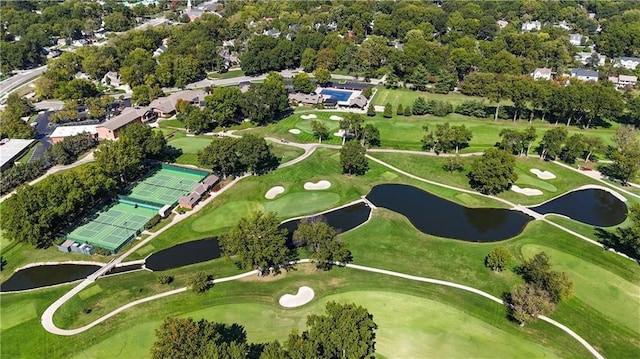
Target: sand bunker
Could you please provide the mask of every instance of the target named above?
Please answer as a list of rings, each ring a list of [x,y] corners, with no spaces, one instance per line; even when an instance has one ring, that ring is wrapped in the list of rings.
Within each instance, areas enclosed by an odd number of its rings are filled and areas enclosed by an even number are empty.
[[[512,184],[511,189],[511,190],[517,193],[522,194],[528,196],[534,196],[541,195],[544,193],[540,190],[531,188],[520,188],[519,186],[513,185]]]
[[[284,192],[285,191],[284,187],[280,186],[274,186],[266,192],[265,197],[267,199],[273,199],[278,195]]]
[[[312,288],[305,286],[303,286],[298,289],[297,295],[285,294],[279,299],[279,303],[281,306],[289,308],[301,306],[311,301],[314,297],[314,292]]]
[[[301,130],[297,129],[290,129],[289,132],[293,134],[300,134],[301,132]]]
[[[343,137],[345,134],[345,130],[341,129],[340,130],[339,129],[337,133],[336,131],[333,135],[339,137]]]
[[[535,174],[539,179],[544,179],[546,180],[551,179],[555,179],[556,177],[554,174],[548,171],[543,171],[533,168],[535,169],[531,169],[530,172]]]
[[[315,183],[311,182],[306,182],[304,185],[304,189],[307,190],[322,190],[327,189],[331,187],[331,182],[330,182],[326,180],[321,180]]]
[[[343,117],[335,115],[331,115],[329,118],[330,120],[339,121],[343,120]]]
[[[314,114],[310,114],[308,115],[302,115],[300,116],[301,118],[306,120],[307,119],[315,119],[318,117]]]

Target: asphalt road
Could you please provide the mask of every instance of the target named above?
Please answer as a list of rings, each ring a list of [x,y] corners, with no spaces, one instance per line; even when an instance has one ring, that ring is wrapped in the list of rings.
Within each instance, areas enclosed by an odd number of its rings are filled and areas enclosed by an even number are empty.
[[[33,77],[39,76],[46,71],[47,67],[46,65],[33,69],[22,71],[7,79],[1,82],[0,83],[0,97],[3,97],[20,86],[27,82]]]

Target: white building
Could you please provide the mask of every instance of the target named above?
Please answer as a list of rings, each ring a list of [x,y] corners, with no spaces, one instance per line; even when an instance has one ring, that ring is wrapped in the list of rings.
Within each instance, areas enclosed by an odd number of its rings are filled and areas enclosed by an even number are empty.
[[[502,19],[497,21],[497,25],[498,25],[500,29],[504,29],[509,23],[508,21]]]
[[[536,68],[532,74],[531,74],[534,80],[544,79],[545,80],[551,80],[552,76],[552,70],[549,68]]]
[[[576,33],[572,34],[571,33],[569,40],[570,44],[574,46],[581,46],[588,38],[580,34]]]
[[[620,58],[615,58],[613,62],[615,67],[623,67],[628,69],[635,70],[640,63],[640,58],[638,57],[618,57]]]
[[[536,20],[537,21],[528,21],[522,24],[521,28],[522,32],[537,31],[539,31],[541,28],[541,22]]]
[[[576,78],[583,81],[598,81],[598,73],[597,71],[579,68],[576,68],[571,70],[571,76],[572,78]]]
[[[571,30],[571,26],[565,21],[563,19],[563,21],[553,26],[555,27],[563,29],[568,31]]]
[[[618,88],[631,88],[636,86],[637,84],[637,80],[638,80],[637,76],[621,75],[617,76],[619,77],[609,77],[608,79]]]
[[[581,63],[581,64],[586,65],[592,60],[592,57],[596,56],[598,60],[597,62],[597,66],[604,66],[606,61],[606,56],[594,51],[594,52],[577,52],[574,58]]]
[[[51,140],[54,144],[64,140],[64,138],[77,135],[82,133],[86,133],[92,135],[93,137],[97,137],[97,125],[83,125],[79,126],[58,126],[50,135]]]

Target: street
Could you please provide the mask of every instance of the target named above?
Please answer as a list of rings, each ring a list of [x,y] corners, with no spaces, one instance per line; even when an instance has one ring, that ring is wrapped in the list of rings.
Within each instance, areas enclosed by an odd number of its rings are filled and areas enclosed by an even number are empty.
[[[22,71],[7,79],[1,82],[0,83],[0,98],[4,98],[5,95],[16,89],[27,82],[31,79],[39,76],[46,71],[48,65],[45,65],[40,67],[33,69]]]

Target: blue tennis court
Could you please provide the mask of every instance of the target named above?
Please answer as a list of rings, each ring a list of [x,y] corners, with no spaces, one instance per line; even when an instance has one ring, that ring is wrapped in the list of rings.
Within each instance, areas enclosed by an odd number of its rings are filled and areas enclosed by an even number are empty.
[[[321,94],[332,99],[343,102],[347,102],[353,93],[353,91],[345,90],[329,89],[325,88],[320,91]]]

